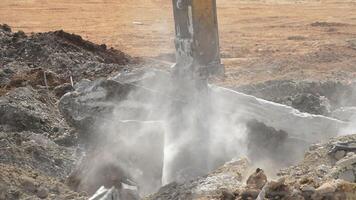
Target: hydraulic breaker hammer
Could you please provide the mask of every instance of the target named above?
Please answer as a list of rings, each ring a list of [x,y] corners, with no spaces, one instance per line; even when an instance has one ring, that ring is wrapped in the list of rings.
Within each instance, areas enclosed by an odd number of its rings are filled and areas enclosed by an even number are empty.
[[[218,27],[216,5],[216,0],[173,0],[173,6],[175,26],[176,36],[175,40],[176,54],[176,64],[174,70],[176,76],[180,76],[189,77],[195,79],[206,79],[210,76],[224,73],[224,68],[221,64],[220,58],[219,41]]]

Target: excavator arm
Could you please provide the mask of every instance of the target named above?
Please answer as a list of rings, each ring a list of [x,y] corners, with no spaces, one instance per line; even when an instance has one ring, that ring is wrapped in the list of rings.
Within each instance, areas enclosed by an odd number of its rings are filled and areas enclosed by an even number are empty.
[[[174,70],[177,76],[191,77],[194,79],[198,78],[201,79],[206,79],[210,76],[224,73],[224,68],[221,64],[220,58],[218,26],[217,19],[216,4],[216,0],[173,0],[173,5],[176,35],[175,42],[177,63]]]
[[[211,108],[208,81],[208,77],[223,73],[224,69],[220,61],[219,44],[218,27],[216,11],[216,0],[173,0],[174,15],[176,35],[175,41],[176,51],[176,64],[174,65],[172,77],[173,83],[172,96],[179,100],[172,103],[171,115],[167,132],[165,139],[165,144],[170,151],[165,152],[163,183],[168,183],[174,181],[182,181],[208,173],[212,169],[208,159],[210,151],[209,146],[210,131],[208,125],[210,120]],[[183,143],[177,143],[177,141],[187,141]]]

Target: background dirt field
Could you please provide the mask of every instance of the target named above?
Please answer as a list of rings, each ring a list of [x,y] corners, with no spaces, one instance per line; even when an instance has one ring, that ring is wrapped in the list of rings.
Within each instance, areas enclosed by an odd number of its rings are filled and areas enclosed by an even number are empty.
[[[226,77],[218,82],[223,85],[232,87],[239,85],[262,82],[269,80],[291,79],[296,80],[332,80],[351,81],[356,78],[356,1],[352,0],[330,1],[289,1],[285,0],[265,1],[217,0],[220,28],[221,47],[223,59],[226,69]],[[42,32],[60,29],[82,35],[86,39],[99,43],[104,43],[124,51],[134,56],[155,57],[174,53],[173,44],[173,27],[171,1],[166,0],[23,0],[0,0],[0,23],[6,23],[18,30],[22,30],[28,33],[33,32]]]

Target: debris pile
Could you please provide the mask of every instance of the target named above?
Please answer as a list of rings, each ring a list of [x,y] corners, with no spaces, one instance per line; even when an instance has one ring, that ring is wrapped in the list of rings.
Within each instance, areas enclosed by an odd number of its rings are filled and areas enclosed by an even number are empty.
[[[339,137],[331,139],[328,143],[311,146],[309,151],[305,154],[305,158],[297,165],[284,169],[280,170],[277,177],[268,177],[261,167],[252,172],[253,166],[246,159],[242,159],[225,164],[224,166],[204,177],[199,178],[192,181],[179,184],[175,183],[170,184],[161,188],[157,193],[146,198],[147,200],[190,199],[212,199],[231,200],[256,199],[260,200],[269,199],[311,199],[315,200],[328,199],[354,199],[356,196],[356,183],[355,176],[356,162],[355,155],[356,135],[348,135],[350,136]],[[345,144],[349,144],[347,150],[338,148],[339,143]],[[268,166],[261,166],[262,168]]]
[[[12,32],[10,27],[6,25],[0,25],[0,172],[0,199],[8,200],[15,199],[87,199],[89,194],[80,191],[76,192],[64,183],[75,167],[78,161],[82,157],[83,151],[78,145],[77,131],[70,126],[61,115],[57,106],[59,98],[68,92],[73,91],[73,86],[78,80],[105,77],[112,73],[119,72],[126,69],[126,65],[135,62],[133,58],[117,50],[109,49],[104,45],[97,45],[84,40],[79,36],[60,31],[27,35],[22,32]]]

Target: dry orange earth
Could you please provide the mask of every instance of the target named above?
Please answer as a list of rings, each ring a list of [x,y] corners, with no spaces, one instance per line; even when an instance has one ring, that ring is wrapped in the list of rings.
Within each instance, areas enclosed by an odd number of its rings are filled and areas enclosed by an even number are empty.
[[[317,80],[336,79],[346,81],[355,80],[356,76],[356,0],[327,1],[321,0],[317,1],[269,0],[265,1],[253,0],[217,0],[222,54],[226,69],[226,78],[219,83],[230,86],[280,79]],[[135,56],[144,56],[153,57],[163,53],[173,53],[173,28],[171,0],[15,0],[0,0],[0,23],[6,23],[10,25],[16,30],[22,30],[26,32],[40,32],[61,29],[78,34],[97,43],[105,43]],[[316,24],[311,24],[316,22],[328,22]]]

